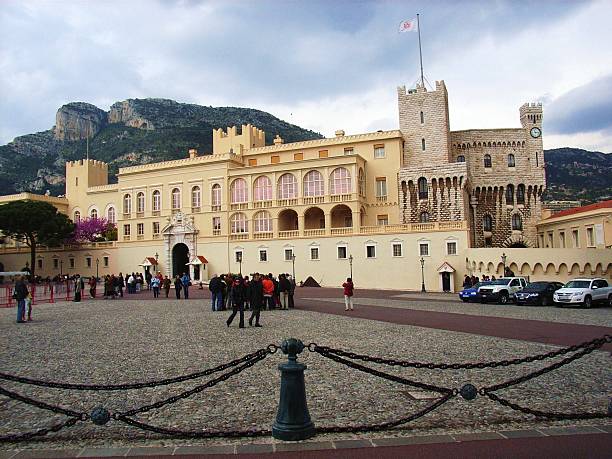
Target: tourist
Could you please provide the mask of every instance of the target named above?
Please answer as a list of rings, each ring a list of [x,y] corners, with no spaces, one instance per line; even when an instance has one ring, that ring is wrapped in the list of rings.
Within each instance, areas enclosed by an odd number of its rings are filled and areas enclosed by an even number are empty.
[[[264,309],[267,305],[269,310],[274,309],[274,302],[273,298],[274,288],[274,284],[270,278],[270,275],[264,277],[262,283],[264,302]]]
[[[73,302],[79,302],[81,301],[81,297],[82,291],[84,288],[84,282],[78,273],[75,277],[74,280],[74,293]]]
[[[244,276],[243,284],[245,289],[245,294],[244,307],[245,311],[250,309],[250,283],[249,276]]]
[[[294,295],[296,286],[296,283],[294,277],[289,275],[287,276],[290,282],[289,298],[289,300],[288,307],[292,309],[293,308],[295,307],[294,299]]]
[[[135,282],[136,282],[134,273],[132,273],[128,278],[127,285],[129,295],[135,293]]]
[[[353,310],[353,303],[354,285],[350,276],[342,286],[344,289],[345,311]]]
[[[17,302],[17,318],[16,322],[21,323],[25,322],[23,318],[25,310],[25,300],[29,293],[27,286],[25,282],[24,276],[18,275],[16,281],[14,288],[13,297]]]
[[[270,279],[273,283],[274,287],[273,296],[273,300],[274,308],[276,308],[280,307],[280,298],[279,283],[277,279],[270,273],[269,272]]]
[[[224,279],[223,302],[223,306],[222,310],[226,310],[229,309],[230,297],[230,291],[232,286],[233,278],[231,274],[232,273],[224,275]]]
[[[122,273],[120,272],[118,277],[118,281],[119,293],[120,297],[123,297],[123,291],[126,285],[126,283]]]
[[[111,274],[111,291],[112,299],[115,299],[119,294],[120,287],[118,286],[120,285],[119,278],[113,274]]]
[[[171,286],[171,281],[167,275],[166,275],[163,280],[162,284],[165,292],[165,297],[167,298],[169,297],[169,293]]]
[[[104,293],[103,298],[107,300],[110,295],[111,297],[111,291],[112,287],[110,275],[107,274],[104,278],[104,286],[103,284]]]
[[[463,286],[464,289],[469,289],[472,285],[470,277],[466,274],[464,277]]]
[[[176,297],[177,299],[181,299],[181,291],[183,287],[182,282],[179,276],[180,275],[176,275],[174,279],[174,285]]]
[[[187,273],[183,273],[181,280],[183,286],[184,292],[184,299],[188,299],[189,297],[189,287],[191,284],[190,279]]]
[[[251,315],[249,319],[249,325],[253,327],[253,319],[255,319],[255,327],[261,327],[259,322],[260,318],[260,313],[263,303],[263,286],[260,277],[259,273],[255,273],[249,287],[249,300],[252,311]]]
[[[138,292],[138,293],[143,290],[144,284],[144,280],[143,275],[142,273],[138,273],[136,277],[136,292]]]
[[[96,296],[97,279],[92,276],[91,276],[88,283],[90,288],[89,289],[90,298],[95,298]]]
[[[153,291],[154,298],[159,298],[160,286],[160,281],[158,277],[152,277],[150,280],[150,284]]]
[[[244,302],[245,294],[244,287],[242,279],[239,274],[234,281],[230,292],[232,309],[232,313],[226,322],[228,327],[230,326],[234,318],[239,311],[240,317],[239,328],[244,328]]]
[[[209,289],[211,293],[211,301],[212,311],[219,311],[222,309],[223,295],[222,293],[223,287],[221,278],[214,274],[212,278],[209,283]]]
[[[288,297],[291,286],[285,275],[286,274],[280,274],[279,277],[278,287],[281,307],[281,309],[286,310],[288,309]]]
[[[27,310],[27,321],[32,321],[31,312],[32,314],[32,306],[33,300],[31,291],[29,291],[25,299],[25,305],[24,310]],[[25,320],[25,312],[22,320],[26,321]]]

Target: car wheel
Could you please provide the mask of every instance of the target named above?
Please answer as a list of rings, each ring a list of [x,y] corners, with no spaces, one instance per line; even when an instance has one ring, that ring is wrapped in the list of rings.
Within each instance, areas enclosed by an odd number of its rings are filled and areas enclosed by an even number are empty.
[[[548,303],[548,298],[545,296],[543,296],[541,300],[541,306],[548,306],[549,302]]]
[[[612,307],[612,296],[611,294],[608,298],[608,306],[611,307]]]
[[[584,300],[584,304],[585,308],[590,309],[592,306],[592,300],[590,296],[586,296]]]
[[[463,303],[464,302],[468,302],[468,299],[466,298],[462,298]]]
[[[505,292],[501,294],[500,299],[500,303],[504,305],[508,303],[509,298],[507,292],[506,294]]]

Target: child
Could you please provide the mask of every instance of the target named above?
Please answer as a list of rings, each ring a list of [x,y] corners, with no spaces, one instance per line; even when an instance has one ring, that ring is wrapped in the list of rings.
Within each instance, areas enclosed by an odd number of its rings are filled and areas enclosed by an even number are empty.
[[[32,296],[31,292],[28,292],[28,294],[25,299],[24,317],[21,319],[25,321],[25,310],[27,310],[27,314],[28,316],[27,321],[32,321],[31,312],[32,314]]]

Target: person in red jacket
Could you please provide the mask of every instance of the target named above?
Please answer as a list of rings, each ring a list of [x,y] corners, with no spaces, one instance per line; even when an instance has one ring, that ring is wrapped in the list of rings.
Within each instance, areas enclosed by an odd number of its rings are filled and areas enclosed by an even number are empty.
[[[270,310],[274,309],[274,301],[273,297],[274,291],[274,284],[272,280],[271,280],[269,276],[265,276],[262,282],[264,301],[264,309],[267,303],[268,307]]]
[[[345,311],[353,310],[353,301],[354,285],[350,276],[342,286],[344,289]]]

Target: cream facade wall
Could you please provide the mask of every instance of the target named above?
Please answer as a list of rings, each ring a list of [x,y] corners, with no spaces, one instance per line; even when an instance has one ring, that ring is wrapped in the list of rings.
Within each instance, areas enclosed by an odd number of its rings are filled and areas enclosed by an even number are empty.
[[[538,238],[538,246],[549,248],[576,248],[599,249],[608,249],[612,258],[612,221],[612,206],[569,215],[557,217],[553,216],[540,222],[537,226]]]

